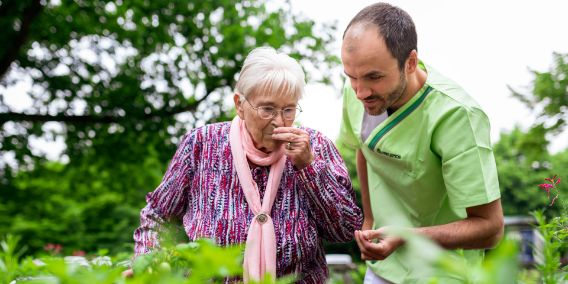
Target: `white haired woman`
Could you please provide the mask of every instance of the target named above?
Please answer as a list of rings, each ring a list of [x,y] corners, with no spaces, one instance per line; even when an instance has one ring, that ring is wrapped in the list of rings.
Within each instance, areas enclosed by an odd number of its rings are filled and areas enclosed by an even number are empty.
[[[141,212],[141,224],[134,234],[136,255],[146,253],[158,246],[159,220],[181,218],[188,239],[211,238],[222,246],[246,243],[243,267],[245,281],[262,279],[267,272],[273,277],[296,274],[300,283],[324,283],[328,275],[322,241],[343,242],[350,241],[362,224],[362,212],[356,204],[350,179],[344,162],[331,141],[319,132],[305,127],[292,127],[293,122],[300,111],[298,101],[304,93],[305,77],[301,67],[296,60],[271,48],[264,47],[253,50],[246,58],[235,88],[234,101],[238,115],[231,122],[217,123],[194,129],[184,136],[161,183],[156,190],[146,195],[147,205]]]

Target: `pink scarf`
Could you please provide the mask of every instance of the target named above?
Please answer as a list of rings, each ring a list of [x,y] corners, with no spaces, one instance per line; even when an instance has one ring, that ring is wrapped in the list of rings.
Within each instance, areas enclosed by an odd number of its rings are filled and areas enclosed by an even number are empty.
[[[245,124],[237,115],[232,122],[230,130],[230,142],[234,165],[248,204],[255,216],[252,221],[249,227],[244,255],[243,271],[244,269],[243,279],[245,283],[251,280],[258,281],[262,280],[265,274],[269,273],[274,280],[276,277],[276,242],[274,226],[270,214],[284,168],[286,159],[282,147],[269,154],[267,154],[255,148],[249,133],[246,129]],[[247,158],[253,163],[262,166],[266,166],[271,165],[268,181],[262,205],[260,202],[260,197],[256,182],[253,180]]]

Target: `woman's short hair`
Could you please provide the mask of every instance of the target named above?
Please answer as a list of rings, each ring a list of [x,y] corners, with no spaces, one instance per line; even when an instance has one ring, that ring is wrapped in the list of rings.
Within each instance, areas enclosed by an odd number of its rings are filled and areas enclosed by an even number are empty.
[[[242,95],[246,98],[250,96],[269,94],[279,96],[292,96],[299,100],[303,96],[305,83],[305,75],[299,63],[294,59],[284,53],[278,52],[273,48],[269,47],[259,47],[251,51],[246,58],[235,87],[235,92]]]

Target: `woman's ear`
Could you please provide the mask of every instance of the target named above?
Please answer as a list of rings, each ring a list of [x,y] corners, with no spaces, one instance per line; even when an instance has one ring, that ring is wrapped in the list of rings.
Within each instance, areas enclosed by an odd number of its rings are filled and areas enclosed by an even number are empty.
[[[241,100],[241,95],[240,95],[236,93],[234,95],[234,100],[236,112],[240,119],[244,120],[244,111],[243,100]]]

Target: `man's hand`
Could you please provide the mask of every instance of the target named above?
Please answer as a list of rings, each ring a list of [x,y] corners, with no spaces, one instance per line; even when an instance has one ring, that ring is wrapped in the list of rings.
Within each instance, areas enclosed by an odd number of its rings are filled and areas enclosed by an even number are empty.
[[[392,236],[385,235],[384,228],[382,228],[375,230],[359,231],[355,231],[355,239],[358,245],[361,252],[361,260],[383,260],[393,253],[397,248],[401,246],[404,242],[401,238]]]

